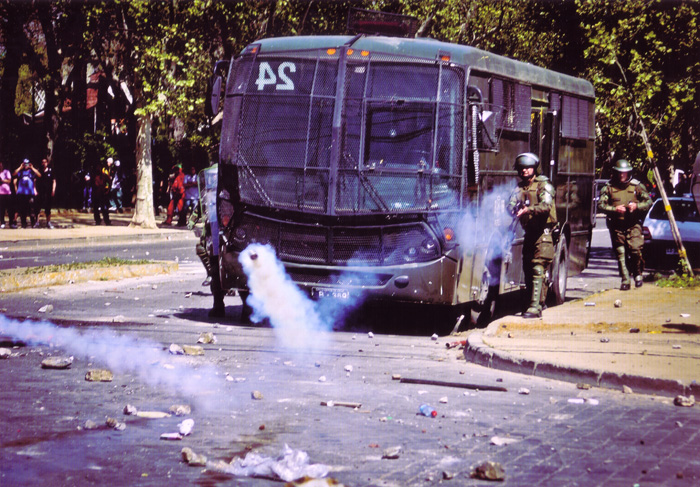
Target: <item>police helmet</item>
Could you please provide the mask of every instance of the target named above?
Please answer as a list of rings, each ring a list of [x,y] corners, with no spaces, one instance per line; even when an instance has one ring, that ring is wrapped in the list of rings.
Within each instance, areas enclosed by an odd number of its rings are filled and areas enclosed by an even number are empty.
[[[517,170],[524,168],[531,168],[536,169],[539,164],[539,158],[534,154],[529,152],[527,153],[523,153],[517,156],[515,160],[514,168]]]
[[[631,165],[627,160],[623,159],[620,159],[616,161],[614,165],[613,170],[620,174],[629,172],[633,170],[632,166]]]

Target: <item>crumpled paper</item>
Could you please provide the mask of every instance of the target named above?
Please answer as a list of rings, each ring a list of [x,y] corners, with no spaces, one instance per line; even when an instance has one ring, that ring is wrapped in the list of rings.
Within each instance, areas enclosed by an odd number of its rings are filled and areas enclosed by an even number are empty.
[[[307,452],[291,449],[286,443],[279,457],[274,458],[253,452],[248,453],[244,458],[236,458],[229,464],[218,464],[216,468],[223,472],[238,476],[278,478],[284,481],[289,482],[305,476],[313,478],[323,478],[329,473],[329,467],[322,464],[309,464],[309,458]]]

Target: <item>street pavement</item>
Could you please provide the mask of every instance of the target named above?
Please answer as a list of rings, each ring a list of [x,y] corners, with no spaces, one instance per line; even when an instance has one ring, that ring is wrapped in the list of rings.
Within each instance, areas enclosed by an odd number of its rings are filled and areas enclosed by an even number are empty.
[[[507,316],[494,321],[484,330],[470,330],[465,337],[455,336],[456,341],[466,338],[465,357],[470,361],[484,366],[565,381],[661,396],[694,395],[700,398],[700,293],[696,290],[658,287],[650,282],[640,288],[624,292],[614,288],[589,294],[578,292],[584,297],[545,310],[541,319],[524,320],[518,316]],[[112,226],[95,225],[91,214],[68,210],[57,210],[52,218],[55,228],[0,230],[0,248],[25,248],[39,246],[87,245],[91,243],[123,241],[158,241],[162,239],[193,239],[193,233],[180,227],[159,225],[157,229],[130,228],[131,213],[112,214]],[[106,278],[117,279],[134,275],[120,275],[121,269]],[[35,285],[43,285],[39,276]],[[575,278],[569,278],[570,286]],[[6,287],[3,292],[13,291]]]

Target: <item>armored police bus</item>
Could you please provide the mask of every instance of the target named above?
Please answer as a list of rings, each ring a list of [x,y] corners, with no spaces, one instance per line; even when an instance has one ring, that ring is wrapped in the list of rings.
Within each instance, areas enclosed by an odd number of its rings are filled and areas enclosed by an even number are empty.
[[[486,215],[480,205],[498,188],[515,186],[514,158],[521,152],[539,154],[542,172],[555,183],[558,222],[556,258],[550,271],[550,294],[560,304],[565,298],[567,277],[585,269],[594,217],[594,90],[590,82],[470,47],[421,38],[400,38],[375,35],[269,38],[250,44],[230,64],[224,90],[217,203],[220,232],[220,275],[223,292],[237,290],[246,298],[246,279],[237,257],[252,242],[271,244],[292,280],[311,295],[342,299],[350,297],[444,305],[469,305],[473,320],[490,318],[499,295],[524,288],[522,268],[522,228],[505,212],[505,202],[490,206]],[[479,225],[465,234],[457,229],[465,214],[475,216]],[[223,80],[214,82],[214,107]]]

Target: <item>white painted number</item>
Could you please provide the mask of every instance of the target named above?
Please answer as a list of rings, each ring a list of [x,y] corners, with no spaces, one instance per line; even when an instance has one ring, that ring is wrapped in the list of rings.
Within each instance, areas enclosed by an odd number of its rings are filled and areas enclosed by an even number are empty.
[[[294,63],[290,62],[284,62],[279,65],[277,75],[277,77],[272,68],[268,62],[260,62],[258,77],[255,83],[260,91],[264,90],[265,86],[270,85],[275,85],[275,90],[293,91],[295,87],[293,82],[288,73],[296,73],[296,67]],[[278,85],[278,79],[279,78],[280,82]]]

